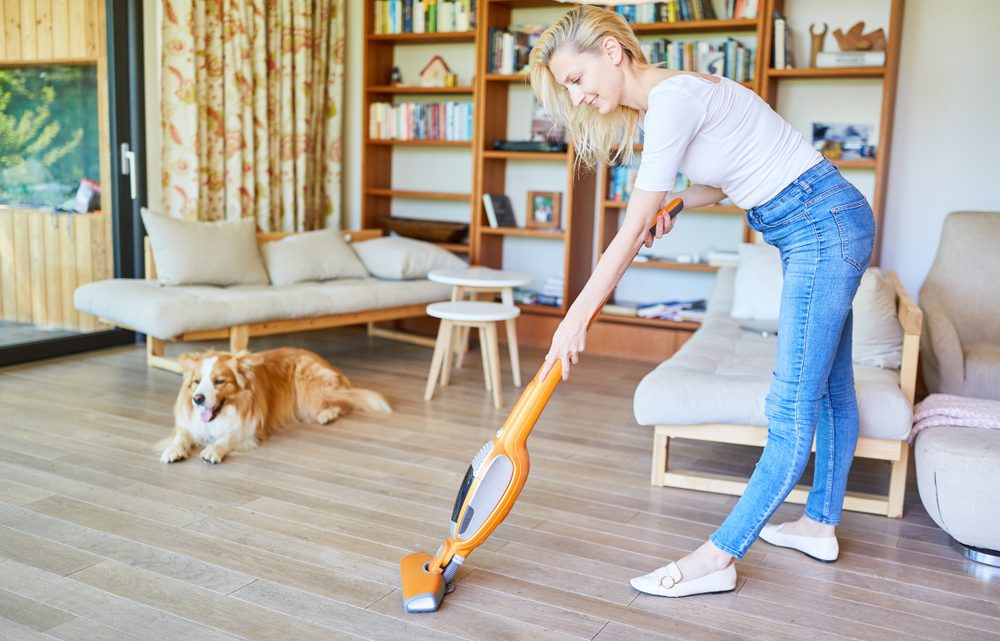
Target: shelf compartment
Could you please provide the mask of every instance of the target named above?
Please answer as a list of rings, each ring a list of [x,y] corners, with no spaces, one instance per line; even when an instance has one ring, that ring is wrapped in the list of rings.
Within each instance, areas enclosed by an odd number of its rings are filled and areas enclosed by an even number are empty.
[[[392,198],[396,197],[401,198],[406,198],[430,200],[464,201],[467,202],[471,200],[471,194],[465,193],[421,191],[402,190],[379,188],[370,188],[365,191],[366,195]]]
[[[832,68],[805,68],[783,69],[767,69],[766,74],[778,78],[811,79],[826,78],[879,78],[885,75],[885,67],[836,67]]]
[[[430,140],[411,140],[389,139],[368,139],[365,143],[374,145],[395,146],[407,146],[462,147],[468,148],[472,146],[472,141]]]
[[[632,261],[631,267],[683,271],[710,272],[717,272],[719,267],[703,263],[686,263],[670,261],[651,260],[647,261]]]
[[[409,43],[422,44],[456,42],[474,42],[476,33],[474,29],[469,31],[449,32],[409,33],[371,34],[367,35],[367,41],[372,42]]]
[[[629,23],[634,32],[639,35],[657,34],[663,32],[715,32],[738,31],[755,31],[759,23],[757,18],[743,19],[690,20],[673,22]]]
[[[645,318],[629,316],[624,316],[605,313],[601,313],[598,317],[597,322],[607,322],[674,329],[696,331],[702,324],[695,321],[677,321],[665,319],[653,318]]]
[[[437,87],[425,87],[413,85],[373,85],[368,87],[368,93],[381,94],[418,94],[427,95],[450,94],[471,94],[474,92],[473,87],[469,86]]]
[[[487,159],[533,160],[566,162],[568,158],[568,152],[536,152],[488,150],[483,152],[483,157]]]
[[[480,233],[486,235],[509,236],[536,238],[561,239],[565,238],[565,231],[559,230],[549,231],[516,227],[499,227],[495,228],[489,227],[481,227]]]

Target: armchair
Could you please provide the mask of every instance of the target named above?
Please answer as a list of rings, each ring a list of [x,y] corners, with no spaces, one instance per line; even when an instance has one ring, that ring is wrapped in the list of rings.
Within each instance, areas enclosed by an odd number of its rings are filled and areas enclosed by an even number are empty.
[[[929,274],[918,294],[925,323],[921,340],[921,360],[927,391],[979,398],[1000,400],[1000,292],[994,279],[1000,271],[1000,212],[952,212],[945,220],[937,253]]]

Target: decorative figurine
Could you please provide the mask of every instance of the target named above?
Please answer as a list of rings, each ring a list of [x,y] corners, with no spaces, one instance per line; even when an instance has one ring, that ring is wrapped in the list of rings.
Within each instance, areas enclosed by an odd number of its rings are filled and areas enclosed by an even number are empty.
[[[814,32],[814,24],[811,23],[809,27],[809,31],[811,38],[811,43],[809,63],[810,67],[815,68],[817,53],[823,51],[825,35],[828,33],[828,26],[824,21],[823,27],[821,32]]]

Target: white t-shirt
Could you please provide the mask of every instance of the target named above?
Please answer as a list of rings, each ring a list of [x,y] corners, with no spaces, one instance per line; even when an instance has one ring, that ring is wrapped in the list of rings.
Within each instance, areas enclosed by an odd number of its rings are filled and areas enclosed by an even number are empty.
[[[740,207],[749,208],[766,203],[804,172],[822,159],[821,154],[754,92],[724,77],[714,82],[698,75],[682,73],[663,80],[651,90],[643,122],[644,143],[635,186],[648,191],[669,191],[673,189],[678,170],[683,171],[693,183],[719,187]]]

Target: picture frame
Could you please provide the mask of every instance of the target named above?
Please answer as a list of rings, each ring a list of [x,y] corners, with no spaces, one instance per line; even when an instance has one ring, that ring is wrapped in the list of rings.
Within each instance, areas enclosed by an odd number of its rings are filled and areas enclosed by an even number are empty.
[[[539,191],[527,191],[526,227],[537,229],[557,229],[561,227],[561,192]]]

